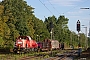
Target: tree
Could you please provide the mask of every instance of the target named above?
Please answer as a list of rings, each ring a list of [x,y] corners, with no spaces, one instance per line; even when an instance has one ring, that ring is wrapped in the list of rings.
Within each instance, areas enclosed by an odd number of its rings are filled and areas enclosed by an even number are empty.
[[[18,1],[20,0],[5,0],[1,2],[1,5],[5,6],[4,7],[4,15],[8,16],[8,20],[7,18],[8,21],[6,23],[10,29],[10,35],[11,37],[9,38],[15,39],[17,36],[22,35],[31,35],[32,34],[33,35],[34,34],[33,29],[34,30],[32,25],[28,23],[32,23],[33,25],[32,20],[32,19],[33,18],[29,17],[33,15],[33,11],[31,10],[35,9],[30,6],[28,6],[26,2],[22,0]],[[33,33],[31,33],[32,31]],[[30,28],[29,29],[29,27],[30,27]]]
[[[34,35],[34,39],[36,39],[38,41],[37,39],[39,38],[39,41],[45,40],[44,39],[49,37],[50,36],[48,31],[45,25],[42,20],[37,19],[39,18],[34,17],[33,21],[34,23],[34,28],[35,32]]]
[[[52,31],[50,30],[56,26],[53,25],[56,25],[57,18],[53,15],[53,16],[46,18],[45,19],[44,23],[45,23],[49,32]]]
[[[14,40],[15,42],[16,38],[17,37],[20,35],[28,35],[32,34],[33,37],[34,31],[33,33],[32,28],[34,30],[32,25],[27,23],[32,23],[33,25],[31,17],[29,17],[33,15],[33,11],[31,10],[35,9],[30,6],[28,6],[26,2],[22,0],[18,1],[20,0],[2,0],[4,1],[0,2],[0,7],[1,7],[0,11],[1,9],[0,22],[3,24],[1,25],[0,26],[3,28],[1,29],[2,33],[1,32],[0,36],[2,36],[4,41],[5,41],[5,44],[9,44],[7,46],[12,44],[13,46],[13,44],[14,43],[10,42]]]
[[[4,10],[4,6],[0,5],[0,36],[3,37],[4,30],[3,27],[2,15]]]
[[[57,29],[58,32],[55,34],[57,35],[59,31],[59,37],[58,36],[59,41],[62,41],[67,40],[65,39],[66,35],[69,35],[65,33],[68,31],[68,25],[67,27],[68,21],[70,19],[68,19],[63,16],[59,16],[57,22],[56,22],[58,30]]]

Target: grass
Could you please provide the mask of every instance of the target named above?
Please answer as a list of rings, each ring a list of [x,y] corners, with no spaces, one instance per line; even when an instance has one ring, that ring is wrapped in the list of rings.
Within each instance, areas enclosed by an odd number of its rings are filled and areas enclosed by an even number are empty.
[[[22,54],[0,54],[0,60],[19,60],[24,57],[29,57],[27,56],[31,57],[33,56],[36,57],[33,55],[38,54],[40,53],[34,53],[36,52],[32,53]],[[32,58],[32,60],[42,60],[49,57],[50,56],[46,55],[43,57],[39,56],[36,58]]]

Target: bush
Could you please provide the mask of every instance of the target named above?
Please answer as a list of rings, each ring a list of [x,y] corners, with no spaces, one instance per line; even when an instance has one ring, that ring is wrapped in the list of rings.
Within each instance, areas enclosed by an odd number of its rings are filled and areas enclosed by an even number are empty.
[[[0,37],[0,46],[1,48],[4,44],[4,39],[3,41],[2,37]]]

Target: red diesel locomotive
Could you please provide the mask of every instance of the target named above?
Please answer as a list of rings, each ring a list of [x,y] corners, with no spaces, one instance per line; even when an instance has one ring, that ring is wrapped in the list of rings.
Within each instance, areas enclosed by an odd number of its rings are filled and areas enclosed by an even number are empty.
[[[30,36],[19,36],[16,40],[15,45],[13,51],[16,53],[24,52],[28,52],[33,50],[33,51],[37,50],[38,46],[37,42],[34,40],[32,40]]]

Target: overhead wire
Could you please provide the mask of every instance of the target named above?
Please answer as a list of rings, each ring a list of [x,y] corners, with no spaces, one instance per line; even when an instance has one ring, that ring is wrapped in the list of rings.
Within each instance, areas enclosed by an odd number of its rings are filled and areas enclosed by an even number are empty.
[[[52,10],[48,10],[50,9],[40,0],[39,0],[45,7],[53,16],[54,14],[50,11]]]
[[[64,14],[71,10],[75,9],[77,6],[81,5],[86,2],[90,0],[87,0],[83,2],[83,3],[76,6],[70,9],[63,13]]]
[[[59,12],[53,5],[49,0],[47,0],[56,12],[60,14]]]
[[[69,11],[74,9],[78,6],[81,5],[86,2],[90,0],[87,0],[83,2],[83,3],[76,6],[62,13],[63,14],[67,13]],[[54,15],[50,9],[40,0],[39,0],[45,7],[52,15]],[[53,5],[49,0],[47,0],[56,12],[60,14],[61,15],[59,12]]]

